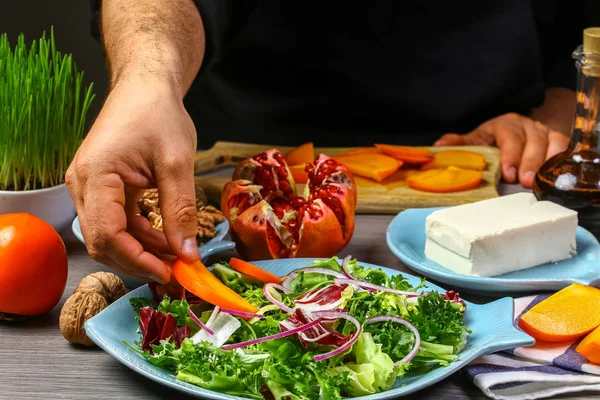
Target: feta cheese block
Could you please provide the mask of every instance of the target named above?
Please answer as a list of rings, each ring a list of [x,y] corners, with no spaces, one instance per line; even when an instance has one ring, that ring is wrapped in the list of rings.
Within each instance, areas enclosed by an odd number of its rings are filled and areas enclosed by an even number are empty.
[[[435,211],[426,218],[426,234],[425,255],[429,259],[460,274],[485,277],[498,275],[572,257],[576,252],[575,234],[578,223],[577,212],[549,201],[538,201],[532,193],[518,193]]]

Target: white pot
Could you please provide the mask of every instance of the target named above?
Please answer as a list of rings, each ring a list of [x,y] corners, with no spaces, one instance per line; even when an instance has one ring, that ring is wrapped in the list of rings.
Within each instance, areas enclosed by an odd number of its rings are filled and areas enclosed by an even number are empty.
[[[71,224],[76,214],[76,210],[65,183],[60,185],[44,189],[21,191],[0,191],[0,214],[22,212],[26,212],[34,215],[49,223],[53,228],[59,232]]]

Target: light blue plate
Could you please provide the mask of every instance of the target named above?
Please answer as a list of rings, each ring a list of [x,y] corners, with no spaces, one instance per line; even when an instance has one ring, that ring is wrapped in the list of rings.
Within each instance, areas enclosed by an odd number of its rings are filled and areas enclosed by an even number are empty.
[[[456,372],[477,357],[503,350],[523,346],[530,346],[535,343],[534,339],[513,326],[514,304],[512,298],[504,298],[491,303],[480,305],[467,302],[465,317],[465,323],[472,331],[466,347],[459,355],[459,359],[447,367],[441,367],[418,376],[399,379],[391,390],[381,393],[360,397],[360,399],[390,399],[409,394],[430,386]],[[146,285],[129,293],[86,322],[85,327],[88,337],[103,349],[132,370],[163,385],[188,394],[207,399],[241,399],[241,397],[231,396],[207,390],[175,379],[174,375],[152,365],[123,343],[123,339],[132,343],[140,338],[136,332],[138,325],[134,318],[134,312],[128,300],[132,297],[144,297],[151,298],[151,293]],[[313,259],[288,259],[256,262],[259,266],[279,276],[283,276],[296,269],[310,264]],[[421,281],[417,278],[403,273],[411,284],[416,285]],[[427,289],[445,292],[441,287],[429,284]],[[391,276],[399,272],[386,268],[381,268]],[[367,267],[378,267],[370,264],[360,263]]]
[[[236,246],[234,242],[223,239],[227,236],[229,229],[229,223],[225,218],[222,222],[216,225],[216,235],[211,239],[199,247],[199,251],[202,258],[205,259],[212,255],[233,249]],[[85,243],[80,227],[78,217],[76,217],[72,224],[72,231],[81,243]]]
[[[575,282],[596,286],[600,284],[600,245],[591,233],[578,226],[576,233],[577,255],[572,258],[558,262],[545,264],[527,269],[508,273],[492,277],[481,277],[462,275],[444,267],[426,258],[424,251],[426,238],[425,229],[425,221],[427,216],[439,208],[424,208],[422,209],[409,209],[398,214],[392,221],[388,227],[386,236],[388,246],[395,255],[411,269],[424,276],[453,287],[469,292],[494,294],[505,293],[518,293],[538,291],[557,291]]]

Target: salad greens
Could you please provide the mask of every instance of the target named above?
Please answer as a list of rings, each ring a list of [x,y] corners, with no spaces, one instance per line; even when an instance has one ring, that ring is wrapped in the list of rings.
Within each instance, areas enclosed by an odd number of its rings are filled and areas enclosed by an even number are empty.
[[[290,273],[281,284],[265,283],[234,270],[226,263],[214,264],[213,272],[221,281],[259,309],[257,315],[226,310],[207,304],[188,304],[185,298],[173,299],[165,295],[158,305],[139,298],[130,299],[140,323],[141,339],[131,346],[154,365],[173,372],[178,379],[217,392],[257,399],[272,398],[276,400],[339,399],[377,393],[391,389],[397,379],[409,374],[421,374],[430,369],[450,365],[466,345],[469,331],[463,320],[466,305],[455,292],[440,293],[424,290],[425,280],[413,288],[401,274],[390,276],[380,269],[365,268],[348,257],[340,263],[336,257],[319,261]]]

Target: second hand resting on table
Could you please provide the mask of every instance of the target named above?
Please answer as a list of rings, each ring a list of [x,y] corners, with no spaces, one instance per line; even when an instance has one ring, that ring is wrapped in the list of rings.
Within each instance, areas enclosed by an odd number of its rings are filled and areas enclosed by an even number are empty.
[[[170,263],[176,256],[191,262],[199,258],[196,242],[196,215],[193,162],[197,140],[195,127],[182,101],[199,70],[204,54],[204,32],[201,18],[193,2],[178,0],[160,15],[136,1],[104,0],[102,10],[103,34],[111,75],[111,91],[94,125],[78,151],[66,174],[67,185],[74,200],[88,251],[93,258],[119,272],[145,280],[167,283],[172,280]],[[566,148],[574,109],[574,92],[564,89],[548,89],[545,103],[528,116],[505,114],[483,123],[472,132],[463,135],[449,134],[442,137],[435,145],[497,145],[501,150],[502,176],[508,182],[519,180],[526,188],[531,186],[533,174],[547,158]],[[148,221],[137,215],[137,201],[145,188],[159,188],[164,233],[152,229]],[[122,13],[121,3],[127,3],[128,12]]]

